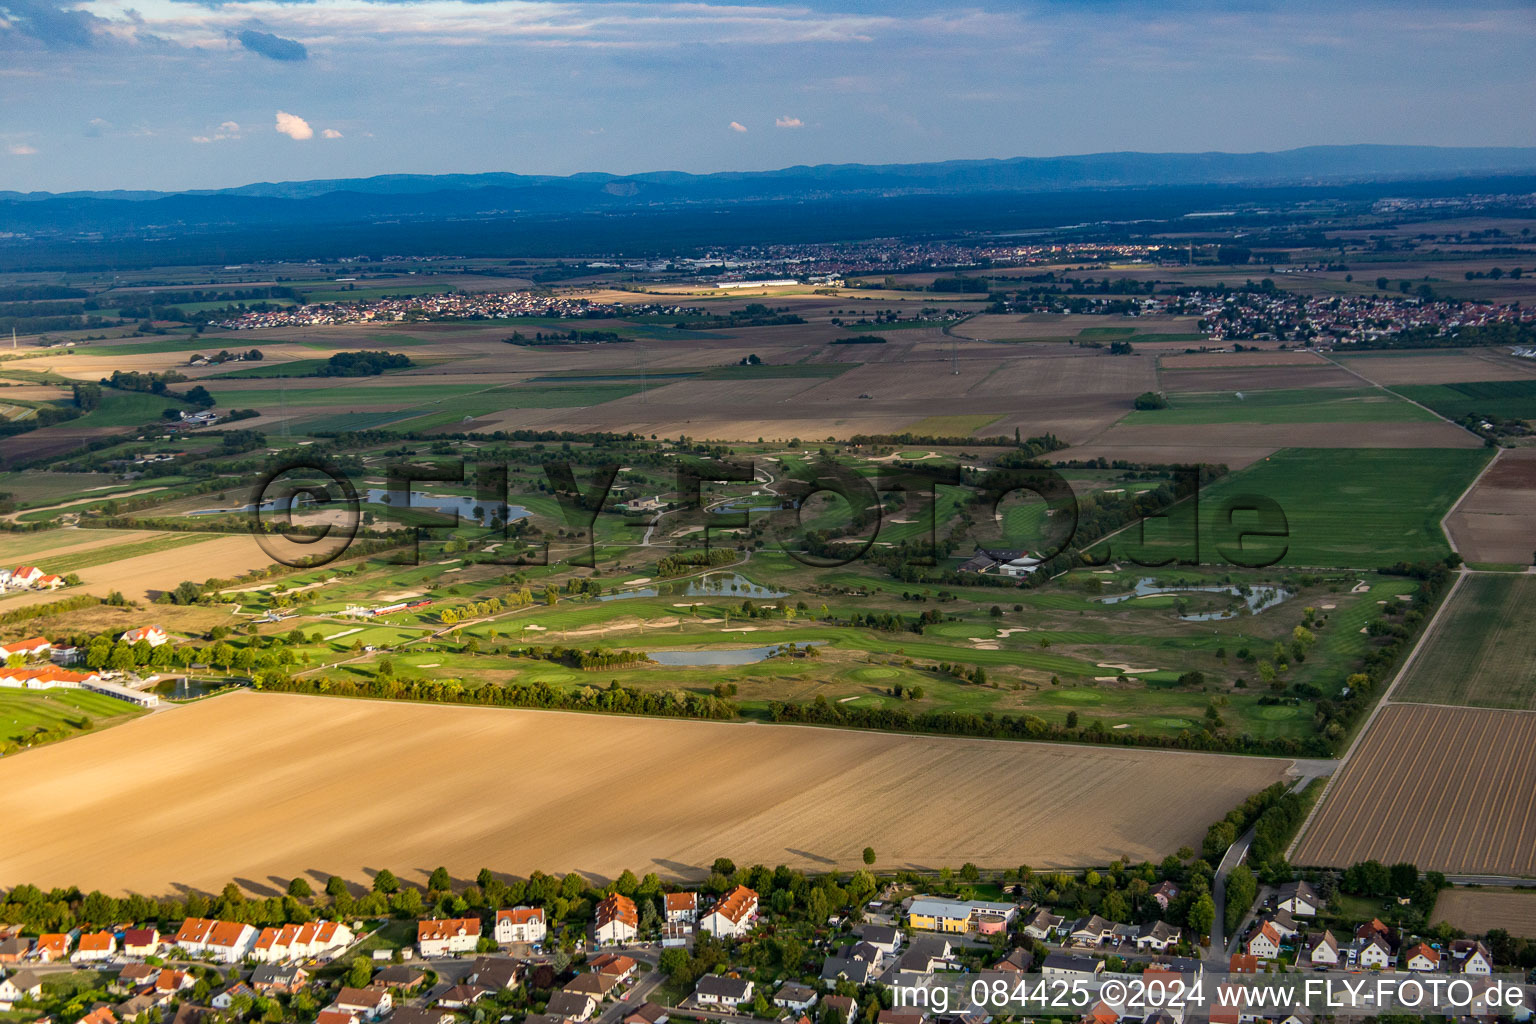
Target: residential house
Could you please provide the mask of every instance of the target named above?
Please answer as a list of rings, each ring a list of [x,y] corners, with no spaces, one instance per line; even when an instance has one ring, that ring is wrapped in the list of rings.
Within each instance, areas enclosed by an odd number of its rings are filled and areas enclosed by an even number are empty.
[[[359,988],[343,986],[331,1006],[335,1008],[353,1013],[369,1021],[376,1020],[389,1013],[393,1003],[393,996],[387,988],[375,987]]]
[[[147,928],[136,928],[128,929],[123,933],[122,950],[124,955],[132,957],[145,957],[157,954],[161,943],[161,936],[156,927],[151,926]]]
[[[599,1003],[610,995],[619,983],[611,977],[597,973],[589,972],[577,975],[563,987],[565,991],[588,995]]]
[[[32,947],[32,939],[20,936],[11,936],[0,940],[0,963],[14,963],[19,962],[31,953]]]
[[[93,962],[111,959],[117,953],[117,943],[115,935],[108,931],[81,934],[75,951],[70,955],[71,962]]]
[[[1260,967],[1260,958],[1254,954],[1233,953],[1229,959],[1228,974],[1258,974]]]
[[[1015,947],[1004,957],[992,965],[990,969],[997,972],[1024,974],[1028,973],[1033,965],[1034,957],[1030,951],[1022,947]]]
[[[927,935],[915,937],[905,952],[900,955],[892,975],[897,982],[908,985],[916,984],[920,978],[930,975],[936,970],[950,966],[952,949],[950,941],[942,936]]]
[[[1417,972],[1431,972],[1439,970],[1441,958],[1439,951],[1422,942],[1406,951],[1405,956],[1405,965],[1407,970]]]
[[[857,954],[857,946],[845,946],[834,956],[826,957],[819,978],[829,988],[834,988],[839,981],[845,980],[861,986],[872,982],[878,974],[882,957],[874,947],[860,943],[866,948],[863,956]]]
[[[445,1009],[456,1010],[466,1010],[483,998],[490,994],[489,990],[481,986],[470,984],[460,984],[451,987],[436,999],[437,1005]]]
[[[155,977],[154,990],[157,994],[168,999],[183,991],[195,987],[196,979],[187,971],[166,968],[159,971]]]
[[[638,970],[638,963],[632,958],[622,954],[607,952],[594,957],[588,964],[589,969],[619,983],[627,982],[634,978]]]
[[[152,648],[157,647],[167,642],[169,637],[165,630],[159,625],[150,625],[129,630],[120,635],[119,641],[130,644],[135,644],[141,641],[147,642]]]
[[[1492,955],[1487,946],[1478,940],[1463,939],[1451,941],[1449,948],[1453,960],[1452,969],[1458,973],[1485,976],[1492,974],[1494,963]]]
[[[707,974],[699,979],[693,997],[694,1002],[700,1006],[733,1009],[752,1000],[754,984],[751,980],[715,974]]]
[[[153,996],[145,994],[136,994],[114,1006],[113,1011],[120,1021],[131,1022],[137,1021],[156,1006],[156,1001]]]
[[[1391,947],[1381,935],[1373,935],[1367,939],[1357,939],[1354,945],[1354,960],[1360,967],[1380,970],[1385,970],[1395,965],[1395,955]]]
[[[261,962],[278,962],[327,956],[350,946],[355,940],[355,935],[349,927],[338,922],[320,920],[312,922],[263,928],[253,944],[250,956]]]
[[[42,976],[34,972],[22,970],[12,973],[0,980],[0,1010],[10,1010],[16,1002],[28,999],[40,999],[42,992]]]
[[[65,586],[65,581],[62,577],[52,574],[45,574],[37,579],[32,585],[32,589],[37,590],[55,590]]]
[[[1250,938],[1247,945],[1247,953],[1261,961],[1272,961],[1278,959],[1283,941],[1281,936],[1272,922],[1265,921]]]
[[[1277,909],[1285,910],[1296,916],[1315,916],[1323,904],[1309,883],[1303,880],[1299,880],[1282,884],[1277,895]]]
[[[758,908],[758,893],[744,886],[737,885],[712,906],[708,912],[703,914],[698,923],[699,930],[721,937],[741,937],[747,934],[756,923]]]
[[[852,997],[833,995],[825,997],[822,1005],[832,1011],[836,1020],[851,1022],[855,1020],[858,1008],[857,1000]]]
[[[1041,966],[1041,973],[1047,978],[1061,978],[1067,980],[1088,980],[1100,974],[1104,968],[1104,962],[1093,957],[1066,953],[1052,953],[1046,957]]]
[[[646,1001],[637,1006],[622,1018],[621,1024],[667,1024],[670,1018],[666,1008],[653,1002]]]
[[[122,967],[113,986],[114,991],[132,992],[146,986],[152,986],[162,969],[156,966],[142,963],[132,963]]]
[[[1178,885],[1171,881],[1165,880],[1160,882],[1150,890],[1149,896],[1156,902],[1164,912],[1177,899],[1181,891]]]
[[[1079,919],[1070,926],[1067,945],[1085,948],[1095,948],[1114,939],[1114,923],[1094,914],[1084,918]]]
[[[79,1024],[118,1024],[118,1020],[109,1006],[102,1004],[95,1007],[79,1019]]]
[[[1286,910],[1278,910],[1266,916],[1264,920],[1271,923],[1284,941],[1289,941],[1299,936],[1299,929],[1291,912]]]
[[[395,964],[380,970],[369,983],[406,992],[411,992],[421,987],[426,981],[425,969],[403,964]]]
[[[902,933],[897,927],[886,925],[867,925],[863,930],[860,936],[863,941],[871,944],[887,955],[895,953],[902,943]]]
[[[1060,932],[1064,924],[1064,917],[1052,914],[1049,910],[1042,908],[1028,919],[1022,928],[1024,936],[1044,942],[1049,941]]]
[[[516,943],[541,943],[545,938],[547,931],[544,909],[520,906],[497,911],[493,933],[496,942],[501,945]]]
[[[42,570],[35,566],[20,566],[10,574],[9,584],[14,587],[31,587],[35,581],[46,575]]]
[[[316,1020],[316,1024],[361,1024],[361,1018],[358,1014],[342,1009],[329,1007],[320,1011]]]
[[[453,1024],[455,1019],[453,1014],[441,1009],[434,1009],[406,1006],[396,1007],[389,1019],[389,1024]]]
[[[1169,925],[1159,920],[1142,926],[1134,939],[1136,947],[1139,951],[1165,952],[1170,947],[1177,946],[1181,939],[1181,929]]]
[[[309,982],[309,973],[301,967],[294,965],[264,964],[258,966],[253,970],[250,981],[253,988],[264,994],[292,994],[304,988]]]
[[[58,962],[67,959],[72,946],[72,937],[68,934],[58,933],[40,934],[32,952],[36,959],[44,963]]]
[[[517,989],[522,983],[526,975],[526,967],[520,961],[505,957],[480,956],[476,958],[466,979],[470,983],[493,992]]]
[[[243,981],[237,980],[222,988],[210,998],[210,1003],[215,1009],[228,1010],[233,1006],[236,1000],[241,998],[254,999],[258,994]]]
[[[664,894],[664,916],[666,922],[692,922],[697,920],[698,914],[698,903],[697,894],[693,892],[681,892]]]
[[[546,1013],[568,1021],[583,1022],[590,1019],[598,1003],[590,995],[562,990],[552,993],[546,1006]]]
[[[1117,1024],[1121,1016],[1104,1001],[1100,1000],[1093,1005],[1079,1020],[1079,1024]]]
[[[593,930],[595,942],[599,945],[624,943],[635,940],[638,930],[638,913],[634,902],[621,894],[613,893],[600,902],[595,909]]]
[[[477,947],[481,930],[481,921],[477,916],[461,919],[432,919],[418,922],[417,944],[422,957],[440,957],[474,951]]]
[[[243,959],[255,943],[258,933],[251,925],[235,922],[226,922],[209,919],[186,918],[171,944],[192,956],[208,956],[223,963],[235,963]]]
[[[819,994],[811,987],[792,981],[783,984],[773,996],[773,1004],[801,1015],[809,1010],[818,1000]]]
[[[1299,966],[1333,967],[1339,966],[1341,958],[1339,944],[1330,931],[1319,933],[1308,933],[1304,939],[1298,952],[1297,962]]]
[[[667,922],[662,925],[662,944],[664,948],[686,947],[693,941],[695,928],[694,924],[690,922]]]

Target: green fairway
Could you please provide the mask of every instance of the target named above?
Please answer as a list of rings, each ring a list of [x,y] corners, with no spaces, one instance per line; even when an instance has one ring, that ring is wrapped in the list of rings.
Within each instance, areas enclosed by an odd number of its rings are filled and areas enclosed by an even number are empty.
[[[1229,423],[1279,424],[1333,422],[1422,422],[1436,420],[1432,414],[1392,394],[1369,388],[1316,388],[1260,391],[1174,393],[1167,396],[1171,407],[1166,409],[1133,411],[1120,422],[1127,424],[1191,425]]]
[[[181,411],[194,411],[191,405],[168,396],[146,393],[103,388],[99,406],[70,424],[75,427],[114,427],[135,426],[161,420],[163,411],[169,408]]]
[[[1394,695],[1394,700],[1536,711],[1536,612],[1536,579],[1522,574],[1473,574],[1463,580],[1432,633],[1423,639],[1424,648]]]
[[[1431,385],[1406,385],[1393,387],[1395,392],[1429,407],[1447,418],[1458,419],[1471,415],[1492,416],[1504,419],[1536,419],[1536,380],[1515,380]]]
[[[39,730],[51,733],[55,731],[79,732],[81,724],[89,722],[91,729],[101,723],[139,714],[134,706],[107,696],[80,690],[17,691],[0,689],[0,746],[10,743],[23,744]]]
[[[1284,449],[1205,488],[1200,495],[1199,561],[1211,564],[1233,564],[1232,554],[1251,564],[1269,564],[1274,552],[1284,547],[1283,566],[1374,568],[1443,557],[1451,552],[1439,522],[1491,456],[1486,449]],[[1110,545],[1116,557],[1138,557],[1147,562],[1191,557],[1189,506],[1187,502],[1172,512],[1170,521],[1147,523],[1145,547],[1139,541],[1135,527],[1115,538]],[[1243,510],[1250,496],[1273,501],[1284,514],[1287,538],[1238,537],[1244,531],[1260,528],[1257,514],[1238,510],[1229,522],[1229,508]],[[1097,556],[1107,546],[1102,542],[1092,549]]]

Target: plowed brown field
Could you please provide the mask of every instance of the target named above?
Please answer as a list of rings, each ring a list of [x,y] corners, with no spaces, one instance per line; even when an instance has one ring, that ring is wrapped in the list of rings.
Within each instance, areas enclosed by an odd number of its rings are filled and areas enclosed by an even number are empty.
[[[1415,705],[1389,705],[1383,709],[1329,791],[1290,859],[1296,864],[1345,866],[1371,858],[1386,863],[1413,862],[1423,869],[1459,874],[1536,875],[1536,713]]]
[[[381,702],[243,692],[153,714],[119,727],[0,761],[0,792],[6,793],[6,833],[26,840],[0,844],[0,887],[22,882],[162,894],[181,884],[215,891],[233,877],[256,891],[304,874],[336,874],[361,883],[383,866],[415,882],[441,863],[456,877],[471,877],[482,865],[524,876],[535,869],[613,877],[626,868],[677,877],[701,877],[715,857],[816,869],[858,867],[863,847],[874,846],[884,868],[953,865],[1064,867],[1161,858],[1185,844],[1197,845],[1208,823],[1284,774],[1285,760],[1175,752],[898,735],[885,733]],[[110,842],[82,842],[83,829]]]

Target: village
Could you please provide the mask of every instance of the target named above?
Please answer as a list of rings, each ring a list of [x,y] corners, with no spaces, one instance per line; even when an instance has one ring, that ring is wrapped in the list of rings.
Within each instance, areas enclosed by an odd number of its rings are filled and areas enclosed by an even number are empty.
[[[566,911],[581,886],[578,876],[508,885],[486,871],[457,897],[444,869],[435,871],[426,895],[459,915],[363,919],[362,910],[422,906],[420,893],[381,870],[372,893],[355,902],[338,878],[325,884],[334,906],[360,914],[350,924],[322,918],[259,926],[261,905],[227,889],[218,907],[239,910],[246,920],[190,916],[165,933],[152,921],[36,933],[24,925],[0,926],[0,1009],[29,1024],[65,1019],[93,1024],[212,1024],[248,1020],[357,1024],[446,1024],[497,1019],[535,1024],[667,1024],[672,1020],[808,1024],[985,1024],[998,1015],[983,1005],[922,1004],[921,993],[972,976],[1101,983],[1110,978],[1214,983],[1218,994],[1208,1018],[1217,1024],[1313,1024],[1309,1012],[1265,1016],[1220,993],[1243,976],[1324,969],[1379,974],[1446,974],[1487,982],[1500,966],[1482,939],[1409,936],[1373,917],[1340,938],[1311,924],[1328,910],[1311,883],[1297,879],[1266,890],[1246,940],[1203,948],[1204,937],[1159,916],[1188,902],[1180,884],[1168,878],[1146,887],[1142,924],[1124,924],[1093,913],[1070,919],[1024,896],[1032,886],[982,883],[960,886],[956,895],[934,895],[891,880],[872,892],[873,875],[859,871],[845,890],[861,901],[826,915],[826,882],[811,882],[804,911],[789,894],[808,881],[784,870],[739,872],[722,859],[701,892],[627,877],[592,894],[589,918],[576,919]],[[1080,1018],[1081,1024],[1132,1024],[1144,1018],[1100,999]],[[102,999],[61,1007],[62,982],[100,978]],[[313,890],[301,877],[276,904],[305,914]],[[506,896],[550,895],[549,905],[484,906]],[[742,877],[789,884],[765,900]],[[1144,1016],[1149,1024],[1183,1024],[1184,1009]],[[96,914],[113,902],[93,893],[81,910]],[[984,886],[1005,898],[983,900],[967,895]]]

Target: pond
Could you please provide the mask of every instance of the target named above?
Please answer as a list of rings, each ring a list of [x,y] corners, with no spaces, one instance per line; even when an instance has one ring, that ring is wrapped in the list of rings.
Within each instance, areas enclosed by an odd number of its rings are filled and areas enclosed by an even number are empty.
[[[799,645],[787,644],[728,650],[674,651],[647,651],[650,659],[659,664],[670,666],[735,666],[758,663],[773,657],[782,656],[792,647],[821,646],[824,641],[812,641]]]
[[[1277,586],[1262,585],[1242,588],[1235,585],[1181,586],[1159,586],[1155,578],[1146,577],[1139,580],[1133,592],[1099,599],[1102,604],[1111,605],[1142,597],[1166,594],[1197,593],[1222,593],[1241,599],[1249,614],[1257,614],[1275,606],[1293,596],[1293,592]],[[1236,609],[1228,609],[1179,615],[1183,621],[1221,621],[1234,618],[1239,614]]]
[[[609,601],[645,597],[671,596],[676,597],[728,597],[763,600],[787,597],[789,593],[760,585],[736,572],[711,573],[691,580],[628,588],[623,591],[601,595],[598,600]]]
[[[227,680],[201,680],[178,678],[163,681],[155,685],[151,690],[158,695],[173,700],[188,700],[198,698],[227,688],[234,684]]]

